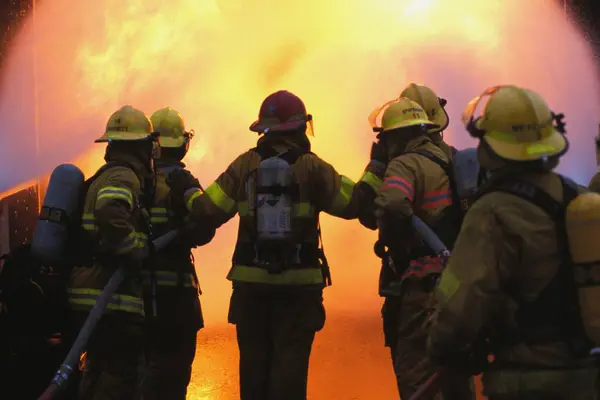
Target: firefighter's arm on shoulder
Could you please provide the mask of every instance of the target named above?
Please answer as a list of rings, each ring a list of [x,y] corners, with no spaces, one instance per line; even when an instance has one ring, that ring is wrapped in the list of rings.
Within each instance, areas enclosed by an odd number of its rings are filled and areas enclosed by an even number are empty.
[[[339,174],[334,167],[322,160],[315,158],[317,175],[316,179],[318,188],[315,192],[316,197],[315,201],[323,211],[334,216],[346,219],[350,219],[361,218],[361,221],[369,221],[369,217],[373,212],[373,201],[377,194],[382,181],[381,178],[382,173],[374,168],[369,164],[365,170],[360,180],[356,183],[347,177]]]
[[[204,191],[199,188],[193,188],[188,190],[184,195],[184,199],[192,220],[199,224],[207,224],[212,227],[217,228],[235,216],[237,212],[237,203],[236,194],[241,181],[242,169],[244,165],[242,155],[232,162],[224,172],[210,185]]]
[[[490,206],[479,208],[477,202],[467,214],[448,265],[443,272],[435,294],[438,304],[429,333],[428,342],[428,355],[436,362],[443,365],[455,362],[469,350],[477,352],[477,344],[483,327],[487,325],[503,304],[504,298],[502,288],[510,277],[511,267],[519,264],[517,245],[506,232],[499,217],[502,210],[497,208],[493,211]]]
[[[105,184],[97,193],[94,213],[102,245],[115,254],[121,256],[126,256],[143,259],[148,252],[148,238],[146,233],[136,231],[132,215],[138,203],[138,197],[141,193],[141,189],[139,179],[133,171],[124,167],[115,167],[108,172],[108,177]]]
[[[397,157],[390,162],[385,172],[384,179],[378,195],[375,200],[375,214],[380,232],[380,238],[388,247],[393,247],[398,239],[406,240],[412,233],[411,220],[413,213],[413,204],[415,193],[416,174],[415,167],[411,165],[410,159],[403,159],[403,157]]]

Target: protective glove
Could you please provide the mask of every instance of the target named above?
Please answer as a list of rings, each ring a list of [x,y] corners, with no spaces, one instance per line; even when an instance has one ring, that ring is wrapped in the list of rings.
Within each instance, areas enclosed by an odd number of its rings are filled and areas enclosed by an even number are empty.
[[[186,192],[190,189],[195,188],[201,189],[200,182],[188,171],[184,169],[176,169],[169,174],[166,181],[170,189],[170,200],[172,208],[177,214],[184,214],[187,210],[184,197]]]

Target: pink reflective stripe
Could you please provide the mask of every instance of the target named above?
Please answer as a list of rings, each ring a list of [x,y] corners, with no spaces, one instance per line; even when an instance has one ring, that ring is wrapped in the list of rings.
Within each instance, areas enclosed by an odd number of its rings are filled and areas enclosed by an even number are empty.
[[[414,191],[412,183],[405,179],[400,177],[395,176],[391,176],[386,178],[381,188],[381,191],[385,191],[393,188],[398,189],[405,193],[411,202],[414,196]]]
[[[411,260],[409,266],[403,274],[402,273],[401,279],[409,278],[410,277],[417,278],[421,278],[430,274],[440,274],[444,268],[444,264],[442,259],[438,257],[426,256],[415,260]]]
[[[443,190],[433,191],[425,193],[423,199],[423,203],[422,208],[427,209],[434,209],[443,206],[448,206],[452,204],[452,199],[451,192],[448,188]]]

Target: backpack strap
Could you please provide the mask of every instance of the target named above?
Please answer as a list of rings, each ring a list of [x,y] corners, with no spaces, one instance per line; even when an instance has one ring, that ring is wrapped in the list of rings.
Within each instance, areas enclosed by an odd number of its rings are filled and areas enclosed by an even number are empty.
[[[457,209],[460,209],[461,213],[464,213],[463,207],[456,188],[456,182],[453,168],[451,162],[447,162],[438,157],[431,152],[424,149],[417,149],[403,154],[418,154],[427,158],[431,161],[438,165],[444,172],[447,176],[449,181],[450,186],[453,205],[457,205]]]
[[[261,145],[253,149],[251,149],[260,155],[261,161],[270,158],[277,157],[285,160],[288,164],[292,165],[303,155],[308,153],[312,154],[311,152],[304,149],[298,148],[293,148],[286,151],[282,153],[280,153],[272,147],[267,145]]]

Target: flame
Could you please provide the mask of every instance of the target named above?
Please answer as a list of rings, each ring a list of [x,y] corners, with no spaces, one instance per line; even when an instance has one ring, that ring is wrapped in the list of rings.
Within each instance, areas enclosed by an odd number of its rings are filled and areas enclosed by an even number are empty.
[[[149,113],[168,105],[174,107],[186,118],[187,128],[196,130],[186,162],[206,186],[238,155],[254,145],[256,136],[247,130],[265,96],[278,89],[287,89],[302,97],[316,122],[312,149],[346,175],[357,179],[366,163],[373,134],[367,122],[368,112],[397,95],[409,81],[425,83],[447,100],[451,122],[445,138],[459,147],[475,144],[460,125],[460,116],[466,104],[488,86],[510,82],[539,91],[555,111],[565,113],[572,146],[560,169],[584,184],[594,172],[594,155],[590,148],[599,102],[599,89],[589,46],[556,5],[544,0],[308,0],[301,2],[273,0],[114,0],[78,1],[56,0],[39,3],[36,20],[27,22],[15,43],[5,66],[0,99],[0,117],[5,128],[0,137],[0,169],[5,171],[0,181],[0,191],[47,173],[58,163],[71,161],[81,166],[88,176],[102,163],[103,146],[91,144],[102,132],[107,117],[122,104],[130,104]],[[328,307],[357,314],[378,312],[377,283],[378,261],[372,254],[373,233],[365,231],[358,223],[323,218],[325,247],[333,272],[334,285],[326,291]],[[206,324],[224,323],[230,285],[225,279],[237,228],[234,220],[221,229],[213,242],[195,252],[204,293]],[[37,87],[30,78],[32,52],[37,53]],[[33,125],[33,92],[38,93],[38,131]],[[33,152],[36,133],[40,143],[40,156],[34,160],[23,156]]]

